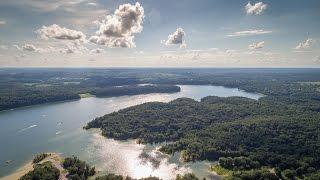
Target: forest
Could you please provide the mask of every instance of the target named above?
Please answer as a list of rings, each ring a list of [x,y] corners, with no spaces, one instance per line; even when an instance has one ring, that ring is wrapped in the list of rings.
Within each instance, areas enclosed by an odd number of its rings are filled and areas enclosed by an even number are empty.
[[[187,98],[179,98],[168,103],[152,102],[131,107],[99,117],[88,123],[84,128],[100,128],[104,136],[118,140],[137,139],[139,143],[163,143],[160,149],[161,152],[169,154],[180,153],[183,161],[192,161],[203,160],[218,161],[221,167],[231,171],[234,179],[258,179],[266,177],[277,179],[293,179],[297,178],[308,179],[320,179],[320,95],[318,83],[309,83],[319,77],[313,77],[302,74],[300,78],[297,74],[294,80],[290,77],[282,79],[280,74],[277,79],[261,82],[255,76],[250,80],[246,79],[242,81],[230,80],[229,87],[237,84],[242,88],[252,92],[257,92],[267,95],[257,100],[240,97],[229,97],[225,98],[211,96],[203,98],[200,102]]]
[[[140,84],[132,80],[124,78],[114,78],[90,76],[90,73],[83,73],[87,75],[72,73],[70,74],[66,72],[65,73],[49,72],[34,72],[22,73],[24,72],[17,73],[13,73],[9,72],[0,74],[1,77],[0,82],[0,111],[25,106],[54,102],[80,99],[82,94],[88,94],[100,97],[110,97],[128,95],[133,95],[153,93],[172,93],[180,91],[180,86],[161,84],[157,85],[149,84]]]
[[[12,68],[6,69],[2,68],[0,71],[0,111],[19,107],[59,101],[74,100],[80,99],[82,94],[88,94],[95,95],[99,97],[106,97],[126,95],[133,95],[151,93],[168,93],[179,92],[180,88],[175,85],[217,85],[229,87],[235,87],[250,92],[257,92],[277,98],[284,98],[283,101],[289,101],[290,96],[295,88],[303,88],[299,82],[316,82],[320,81],[320,72],[316,69],[231,69],[175,69],[171,68],[165,69],[146,68],[128,69],[84,69],[78,68],[70,69],[48,68],[34,68],[18,69]],[[312,108],[319,109],[319,105],[314,101],[310,101]],[[307,83],[304,88],[308,90],[309,86]],[[313,96],[317,96],[312,92],[308,92]],[[304,99],[303,95],[301,95],[300,99]],[[299,99],[294,103],[300,103]],[[300,95],[296,93],[296,98]]]
[[[19,180],[36,180],[34,179],[41,180],[50,179],[55,180],[59,179],[60,173],[60,172],[57,168],[53,166],[51,162],[45,162],[41,164],[38,164],[34,165],[34,170],[33,170],[22,176]]]
[[[58,165],[49,160],[44,159],[49,156],[51,155],[47,153],[42,153],[37,155],[36,155],[33,160],[33,170],[30,171],[26,174],[19,178],[19,180],[58,180],[62,172],[57,167]],[[79,160],[77,157],[73,156],[71,157],[66,157],[65,159],[61,159],[61,165],[63,168],[62,170],[67,172],[66,177],[69,180],[86,180],[96,174],[95,168],[90,166],[85,161]],[[45,162],[40,162],[43,160]]]

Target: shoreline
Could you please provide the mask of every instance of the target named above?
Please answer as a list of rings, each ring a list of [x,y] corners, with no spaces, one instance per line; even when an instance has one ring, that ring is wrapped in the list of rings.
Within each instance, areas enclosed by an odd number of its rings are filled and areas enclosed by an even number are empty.
[[[33,158],[13,172],[8,175],[4,176],[5,177],[0,177],[1,180],[13,180],[13,179],[17,180],[30,171],[31,171],[35,168],[33,168],[34,163],[33,162]],[[40,164],[44,162],[50,161],[54,164],[58,162],[60,163],[62,159],[61,155],[58,153],[52,153],[50,152],[48,157],[47,157],[37,164],[41,163]]]
[[[29,161],[10,174],[0,178],[4,180],[9,180],[18,179],[30,171],[33,170],[33,164],[31,159],[30,161]]]

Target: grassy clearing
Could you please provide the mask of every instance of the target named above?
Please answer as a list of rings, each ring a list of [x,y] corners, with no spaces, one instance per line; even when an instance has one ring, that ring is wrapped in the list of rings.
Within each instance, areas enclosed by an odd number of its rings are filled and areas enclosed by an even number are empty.
[[[230,176],[232,175],[232,171],[224,168],[219,165],[215,165],[211,167],[211,170],[218,174],[218,175],[228,177],[226,176]]]
[[[81,93],[83,94],[79,94],[80,98],[86,98],[94,96],[95,95],[93,95],[89,93]]]

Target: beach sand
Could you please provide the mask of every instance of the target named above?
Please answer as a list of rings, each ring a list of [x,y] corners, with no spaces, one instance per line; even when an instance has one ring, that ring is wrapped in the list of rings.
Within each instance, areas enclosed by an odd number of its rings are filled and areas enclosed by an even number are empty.
[[[25,164],[25,165],[21,167],[11,174],[7,176],[0,178],[3,180],[17,180],[25,174],[32,170],[33,170],[33,165],[32,161],[29,162]]]
[[[33,170],[33,166],[32,159],[31,161],[27,163],[23,166],[21,167],[11,174],[7,176],[0,178],[3,180],[17,180],[24,175],[30,171]],[[66,174],[64,170],[63,172],[63,167],[61,166],[62,158],[59,154],[55,153],[47,153],[50,154],[50,155],[40,162],[40,164],[44,162],[50,161],[55,167],[59,169],[61,174],[59,179],[67,179],[65,178]]]

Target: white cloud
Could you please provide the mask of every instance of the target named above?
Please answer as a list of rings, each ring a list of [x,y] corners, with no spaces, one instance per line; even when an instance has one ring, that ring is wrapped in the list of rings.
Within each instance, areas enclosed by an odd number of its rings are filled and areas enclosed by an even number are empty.
[[[51,52],[55,52],[56,50],[56,48],[51,47],[43,48],[34,46],[36,45],[25,43],[27,44],[24,44],[23,46],[15,45],[12,46],[16,47],[18,50],[23,51],[36,52],[40,53]]]
[[[68,54],[72,54],[76,52],[76,49],[71,47],[68,47],[64,49],[60,49],[59,52],[61,53]]]
[[[160,59],[165,61],[166,60],[183,60],[183,62],[196,60],[200,62],[210,62],[215,63],[213,62],[225,64],[243,62],[247,63],[249,61],[256,62],[259,60],[265,60],[273,58],[278,57],[278,54],[270,52],[254,51],[243,51],[231,49],[225,49],[211,48],[209,49],[186,50],[172,51],[165,51],[161,53]]]
[[[104,52],[104,50],[99,48],[95,49],[92,49],[90,52],[92,53],[99,54]]]
[[[85,34],[80,31],[73,30],[62,27],[61,27],[58,25],[54,24],[50,26],[43,26],[40,29],[36,30],[36,32],[42,39],[46,39],[52,38],[62,40],[78,40],[83,42],[86,38]]]
[[[253,29],[255,30],[251,30],[241,31],[235,32],[226,36],[230,37],[237,37],[246,36],[259,35],[272,33],[272,31],[265,30],[261,29]]]
[[[72,44],[67,44],[66,47],[62,48],[55,49],[59,52],[63,54],[68,54],[81,53],[88,50],[87,48],[83,46],[79,46]]]
[[[251,50],[255,50],[263,48],[265,43],[264,41],[260,41],[262,42],[253,43],[248,46],[248,49]]]
[[[299,43],[295,48],[297,50],[302,50],[309,49],[314,43],[316,41],[310,38],[307,39],[303,42]]]
[[[78,53],[76,54],[88,53],[90,52],[87,47],[86,47],[81,44],[77,43],[77,41],[73,41],[70,43],[66,44],[65,48],[54,48],[57,50],[54,50],[64,54],[71,54]]]
[[[92,6],[97,6],[98,4],[93,2],[89,2],[88,4],[87,2],[87,5]]]
[[[40,50],[33,45],[31,44],[26,44],[22,46],[22,50],[26,51],[37,52]]]
[[[15,44],[12,46],[18,50],[22,50],[22,49],[19,45]]]
[[[26,7],[31,10],[41,12],[50,12],[55,11],[59,9],[65,9],[78,5],[82,3],[90,2],[92,0],[52,0],[48,1],[30,0],[24,0],[22,1],[3,1],[2,3],[5,5],[9,5]]]
[[[48,18],[39,18],[44,20],[50,18],[48,19],[52,21],[53,17],[55,22],[59,22],[61,24],[69,24],[78,25],[82,27],[86,27],[86,28],[90,26],[93,20],[103,17],[107,11],[103,5],[99,4],[97,0],[5,0],[7,1],[2,0],[0,4],[3,6],[14,7],[14,8],[23,10],[25,12],[47,13],[49,14]],[[93,4],[96,3],[96,6],[87,4]]]
[[[169,35],[167,40],[165,41],[161,41],[165,43],[165,45],[169,46],[170,45],[180,45],[181,48],[186,47],[185,38],[186,34],[182,28],[177,28],[175,32]]]
[[[98,23],[100,27],[98,31],[96,32],[94,36],[90,37],[89,41],[93,43],[101,45],[105,45],[109,47],[116,47],[131,48],[136,46],[134,42],[134,34],[141,32],[143,28],[144,10],[138,1],[135,5],[127,4],[120,5],[116,10],[113,15],[108,15],[103,21]]]
[[[252,5],[251,2],[247,2],[249,3],[245,6],[246,12],[247,14],[252,15],[259,15],[263,13],[267,8],[267,4],[265,4],[262,2],[254,3],[256,4]]]
[[[181,48],[187,48],[187,44],[185,42],[181,44],[180,47]]]
[[[89,52],[89,51],[86,47],[81,44],[74,43],[76,42],[74,41],[66,43],[62,43],[47,45],[49,44],[44,45],[40,43],[37,43],[37,45],[27,43],[21,46],[17,45],[12,45],[20,51],[25,51],[41,53],[61,53],[65,54],[78,53],[82,53]]]
[[[0,25],[5,25],[6,23],[6,21],[2,20],[0,21]]]

